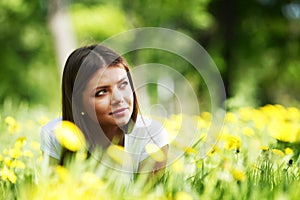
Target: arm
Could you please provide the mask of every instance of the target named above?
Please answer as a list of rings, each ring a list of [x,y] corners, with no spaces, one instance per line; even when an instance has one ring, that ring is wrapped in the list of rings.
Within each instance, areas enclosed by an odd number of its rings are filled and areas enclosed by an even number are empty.
[[[60,122],[60,120],[58,119],[52,121],[47,124],[42,128],[40,136],[41,150],[43,153],[43,168],[45,169],[50,166],[53,166],[59,164],[59,159],[61,155],[62,148],[61,146],[55,137],[54,131],[56,124]]]
[[[166,164],[167,162],[167,158],[169,147],[168,143],[167,145],[163,146],[161,149],[165,156],[165,160],[164,160],[160,162],[156,161],[152,158],[150,156],[145,159],[139,163],[139,167],[138,172],[141,173],[147,172],[146,173],[146,175],[150,177],[152,179],[158,179],[162,177],[165,171]]]

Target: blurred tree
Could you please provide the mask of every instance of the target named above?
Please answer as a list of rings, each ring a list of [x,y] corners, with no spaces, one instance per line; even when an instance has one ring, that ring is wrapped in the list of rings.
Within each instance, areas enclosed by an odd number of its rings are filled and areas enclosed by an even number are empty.
[[[299,105],[299,76],[300,72],[299,65],[299,13],[299,3],[289,4],[288,2],[273,0],[259,0],[244,2],[230,0],[226,1],[218,0],[190,0],[186,1],[172,0],[145,1],[133,0],[115,0],[110,2],[91,0],[84,3],[79,0],[75,0],[72,9],[73,18],[76,31],[81,41],[90,40],[100,41],[127,28],[154,26],[155,27],[164,27],[183,32],[196,40],[205,48],[215,61],[222,75],[226,88],[228,99],[228,106],[232,108],[247,105],[256,106],[268,103],[280,103],[286,105]],[[183,61],[165,52],[148,50],[133,53],[128,59],[135,65],[151,62],[156,62],[172,66],[190,80],[202,98],[209,98],[201,77],[196,77],[193,68]]]
[[[299,106],[300,96],[300,13],[300,3],[296,1],[260,0],[249,1],[195,0],[182,1],[176,0],[158,0],[154,2],[149,0],[113,0],[109,1],[99,0],[52,0],[45,0],[28,2],[23,0],[1,0],[0,5],[0,40],[3,52],[0,56],[0,102],[9,97],[30,102],[51,102],[57,98],[59,78],[54,52],[58,52],[64,49],[71,49],[59,41],[66,41],[72,37],[67,25],[62,26],[65,31],[52,25],[51,19],[57,11],[67,12],[63,3],[70,4],[71,21],[66,24],[72,23],[80,46],[93,42],[99,42],[115,34],[132,28],[149,26],[164,27],[183,32],[196,40],[205,48],[215,61],[222,75],[229,100],[227,105],[231,108],[247,105],[260,105],[268,103],[278,103]],[[189,79],[201,98],[208,98],[206,87],[200,77],[196,76],[193,70],[188,63],[169,53],[158,51],[145,50],[128,55],[128,59],[134,65],[150,62],[156,62],[173,67]],[[52,28],[52,34],[56,37],[51,37],[51,33],[47,28],[47,20]],[[62,61],[58,61],[58,66],[62,66]],[[52,41],[56,41],[56,45],[52,45]],[[57,39],[66,37],[67,32],[67,39]]]
[[[52,34],[56,49],[56,54],[58,63],[59,71],[62,73],[64,65],[68,55],[75,49],[76,45],[76,40],[73,29],[72,23],[70,17],[69,10],[68,5],[69,7],[69,2],[66,0],[43,0],[46,4],[48,12],[47,17],[49,28]]]
[[[248,105],[260,105],[268,103],[280,103],[286,105],[299,105],[300,95],[299,96],[300,76],[300,53],[299,49],[300,43],[300,3],[294,4],[293,8],[288,11],[284,11],[289,4],[288,2],[272,0],[261,0],[244,2],[231,0],[226,1],[214,0],[210,3],[209,10],[215,17],[217,27],[211,35],[213,39],[210,45],[209,49],[223,58],[223,78],[230,98],[229,107],[236,107]],[[284,16],[284,12],[294,12],[298,13],[297,17],[293,19],[289,19]]]
[[[56,101],[50,88],[55,88],[59,80],[55,69],[51,68],[55,65],[55,61],[53,58],[53,49],[50,36],[46,26],[45,15],[42,11],[40,3],[36,1],[10,0],[2,0],[0,3],[0,42],[2,46],[2,52],[0,55],[0,103],[9,98],[15,101],[24,101],[34,103],[50,103]]]

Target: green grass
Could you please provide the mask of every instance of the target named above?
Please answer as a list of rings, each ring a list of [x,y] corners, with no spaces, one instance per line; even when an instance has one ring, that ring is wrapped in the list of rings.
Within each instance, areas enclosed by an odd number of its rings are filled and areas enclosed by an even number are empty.
[[[78,154],[76,162],[65,168],[59,167],[53,168],[49,174],[42,174],[43,171],[41,153],[38,146],[40,129],[45,120],[53,118],[57,115],[42,108],[30,108],[25,105],[20,105],[16,108],[8,102],[1,108],[0,129],[1,146],[0,151],[0,199],[142,199],[254,199],[298,199],[300,195],[299,147],[300,139],[300,111],[295,108],[285,108],[279,105],[270,105],[260,108],[241,108],[226,115],[224,127],[219,135],[218,142],[205,158],[198,155],[206,141],[203,135],[207,133],[210,121],[209,112],[197,117],[181,116],[170,116],[165,125],[170,134],[176,134],[181,128],[168,125],[180,122],[181,117],[201,122],[196,134],[198,138],[191,147],[185,149],[185,154],[177,160],[168,164],[165,175],[159,180],[154,183],[142,176],[138,176],[134,182],[128,183],[128,179],[119,172],[99,164],[93,159],[85,160]],[[15,119],[16,128],[11,128],[7,120],[9,116]],[[7,169],[15,175],[15,182],[13,176],[9,179]],[[174,148],[181,148],[176,145],[170,144]],[[277,129],[272,128],[276,125]]]

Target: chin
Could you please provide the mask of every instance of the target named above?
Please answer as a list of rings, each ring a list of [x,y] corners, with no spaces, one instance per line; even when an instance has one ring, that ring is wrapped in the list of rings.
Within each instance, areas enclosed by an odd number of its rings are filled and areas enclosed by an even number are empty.
[[[116,124],[121,127],[122,126],[123,126],[127,125],[130,119],[126,120],[124,120],[116,121]]]

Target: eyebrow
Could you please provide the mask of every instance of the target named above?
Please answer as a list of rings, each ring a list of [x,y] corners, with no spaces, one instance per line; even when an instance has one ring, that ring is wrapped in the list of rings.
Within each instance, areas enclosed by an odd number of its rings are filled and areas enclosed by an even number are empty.
[[[95,90],[108,88],[111,86],[109,85],[103,85],[101,86],[97,86],[95,89]],[[122,78],[116,83],[118,84],[122,82],[128,78],[127,76],[126,76]]]

